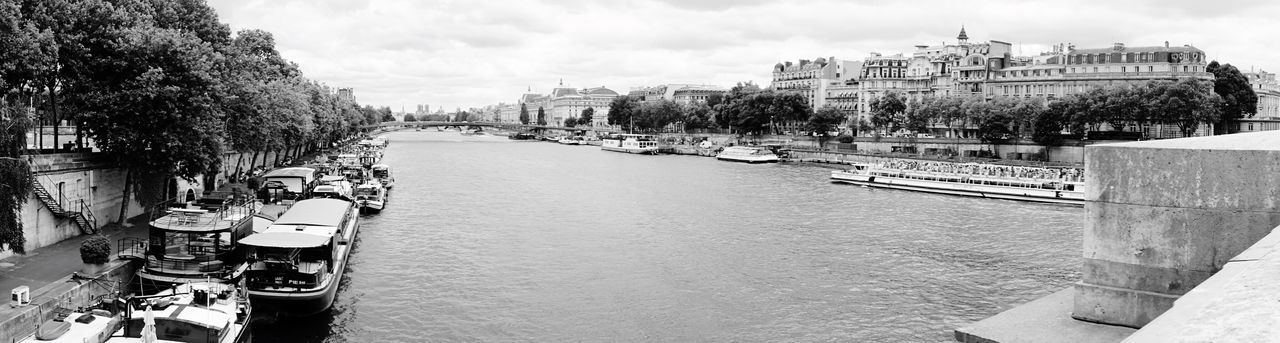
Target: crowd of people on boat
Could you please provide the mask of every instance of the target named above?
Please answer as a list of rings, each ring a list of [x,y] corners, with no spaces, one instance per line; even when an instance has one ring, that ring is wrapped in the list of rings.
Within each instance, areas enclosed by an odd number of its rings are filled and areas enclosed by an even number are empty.
[[[956,174],[965,174],[983,176],[1006,177],[1055,181],[1084,182],[1084,174],[1082,169],[1072,168],[1050,168],[996,165],[969,163],[957,163],[936,161],[892,160],[880,163],[880,167],[888,169],[909,170]]]

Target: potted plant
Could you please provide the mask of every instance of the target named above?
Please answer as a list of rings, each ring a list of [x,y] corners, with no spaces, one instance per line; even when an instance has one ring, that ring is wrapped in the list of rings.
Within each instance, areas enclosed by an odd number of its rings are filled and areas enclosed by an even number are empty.
[[[80,254],[83,264],[82,272],[91,275],[96,275],[104,269],[105,264],[110,261],[110,241],[104,236],[98,235],[94,235],[83,241],[80,247]]]

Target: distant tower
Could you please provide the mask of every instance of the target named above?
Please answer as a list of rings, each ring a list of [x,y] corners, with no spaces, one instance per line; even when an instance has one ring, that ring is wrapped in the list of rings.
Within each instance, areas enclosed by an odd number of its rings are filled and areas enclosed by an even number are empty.
[[[338,91],[338,96],[340,99],[351,100],[353,101],[354,99],[353,89],[351,88],[340,88]]]
[[[963,45],[969,44],[968,43],[968,38],[967,34],[963,25],[957,37],[958,41],[958,44]]]

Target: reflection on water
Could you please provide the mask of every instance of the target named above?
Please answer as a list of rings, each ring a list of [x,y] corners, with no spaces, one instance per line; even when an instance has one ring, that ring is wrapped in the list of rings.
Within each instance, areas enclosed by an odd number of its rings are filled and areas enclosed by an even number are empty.
[[[744,165],[684,156],[642,156],[599,151],[596,147],[508,141],[500,137],[466,137],[454,132],[425,131],[393,133],[385,161],[396,169],[397,183],[385,212],[367,217],[333,311],[315,318],[262,320],[254,328],[255,342],[482,341],[950,341],[951,330],[1067,286],[1078,278],[1081,208],[978,199],[830,184],[827,167],[801,164]]]

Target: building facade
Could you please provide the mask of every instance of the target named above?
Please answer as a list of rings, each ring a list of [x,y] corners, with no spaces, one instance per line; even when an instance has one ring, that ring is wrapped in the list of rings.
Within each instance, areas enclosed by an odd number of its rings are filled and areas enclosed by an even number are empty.
[[[666,84],[649,87],[641,87],[633,88],[627,95],[642,103],[648,103],[662,101],[672,101],[684,104],[689,104],[701,102],[705,103],[707,98],[713,94],[724,94],[728,90],[714,85],[688,84]]]
[[[830,57],[828,58],[818,58],[812,61],[802,59],[795,63],[789,61],[777,63],[772,70],[772,82],[769,89],[776,91],[796,93],[801,95],[807,99],[810,106],[815,109],[826,105],[826,87],[833,82],[841,82],[856,78],[862,71],[862,64],[854,61],[845,61]]]
[[[1248,78],[1253,89],[1258,98],[1257,112],[1254,117],[1265,119],[1280,119],[1280,86],[1277,82],[1275,74],[1264,71],[1250,72],[1243,74]]]
[[[589,108],[593,109],[593,118],[590,124],[578,124],[580,125],[597,127],[602,126],[607,126],[607,118],[612,100],[617,97],[618,93],[603,86],[594,88],[578,89],[570,87],[564,87],[562,82],[558,87],[552,89],[551,94],[541,94],[530,91],[522,95],[515,104],[499,104],[493,110],[502,122],[519,123],[519,113],[522,105],[527,109],[529,117],[529,124],[536,124],[539,107],[544,111],[546,124],[550,126],[560,126],[568,118],[581,118],[583,111]]]

